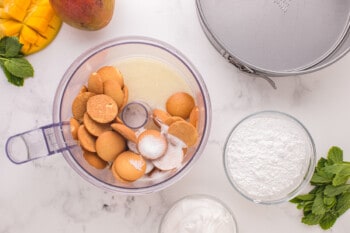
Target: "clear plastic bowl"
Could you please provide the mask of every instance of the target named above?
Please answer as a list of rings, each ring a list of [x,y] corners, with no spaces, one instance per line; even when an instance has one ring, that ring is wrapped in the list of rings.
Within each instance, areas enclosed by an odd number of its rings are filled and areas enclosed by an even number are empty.
[[[310,180],[314,171],[316,160],[316,155],[315,146],[312,137],[302,123],[293,117],[287,114],[275,111],[263,111],[247,116],[235,125],[228,137],[225,146],[223,156],[224,166],[227,177],[234,188],[244,197],[253,202],[263,204],[272,204],[284,202],[289,200],[299,193],[302,188],[306,186]]]
[[[67,141],[72,141],[70,130],[64,129],[64,122],[68,122],[72,116],[71,107],[74,99],[83,85],[87,83],[88,75],[105,65],[114,65],[119,61],[136,57],[151,59],[161,62],[180,73],[184,80],[189,86],[194,94],[194,98],[199,108],[199,113],[198,130],[199,138],[195,146],[189,149],[181,167],[173,171],[169,171],[164,175],[150,179],[141,179],[131,183],[124,183],[116,180],[109,169],[99,170],[93,168],[83,159],[81,147],[77,146],[73,146],[66,150],[62,150],[63,156],[72,168],[83,178],[93,184],[103,189],[122,193],[133,194],[141,194],[159,191],[173,184],[183,177],[192,167],[200,156],[207,142],[211,121],[211,107],[208,92],[200,74],[188,60],[178,51],[170,45],[157,40],[143,37],[126,37],[124,38],[114,39],[101,44],[87,51],[77,58],[67,70],[62,79],[57,90],[54,101],[53,116],[53,120],[59,127],[54,127],[54,136],[57,142],[59,148],[64,148]]]

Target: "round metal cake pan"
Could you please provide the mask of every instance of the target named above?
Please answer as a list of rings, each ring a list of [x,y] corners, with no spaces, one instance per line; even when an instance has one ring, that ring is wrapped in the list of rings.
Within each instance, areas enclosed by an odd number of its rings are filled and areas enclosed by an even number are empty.
[[[308,73],[321,69],[333,63],[345,55],[349,50],[350,45],[349,32],[350,21],[349,17],[350,7],[350,1],[345,0],[231,0],[196,0],[197,10],[202,27],[208,38],[217,50],[231,63],[240,69],[249,73],[264,76],[287,76]]]

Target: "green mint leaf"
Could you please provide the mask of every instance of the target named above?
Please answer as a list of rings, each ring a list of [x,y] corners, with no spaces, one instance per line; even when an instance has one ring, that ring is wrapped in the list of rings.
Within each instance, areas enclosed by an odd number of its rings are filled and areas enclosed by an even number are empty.
[[[333,146],[335,147],[330,148],[330,150],[328,152],[327,159],[329,160],[330,164],[335,164],[343,162],[343,152],[341,148]]]
[[[304,211],[306,207],[309,206],[310,206],[310,211],[311,209],[313,204],[313,200],[309,201],[303,201],[297,204],[297,209],[304,209]]]
[[[321,228],[325,230],[329,229],[333,226],[336,221],[338,217],[338,215],[337,214],[332,212],[331,210],[330,212],[329,212],[325,215],[324,216],[320,221],[319,224]]]
[[[332,184],[335,186],[338,186],[344,184],[346,184],[350,176],[350,165],[346,164],[342,164],[345,166],[334,176]]]
[[[318,162],[316,166],[316,169],[317,171],[328,165],[328,163],[327,159],[326,159],[322,157],[321,157]]]
[[[338,197],[338,201],[336,207],[335,206],[335,211],[337,212],[339,216],[345,213],[350,207],[350,192],[346,192]]]
[[[349,190],[350,190],[350,184],[342,184],[344,185],[335,186],[331,185],[327,185],[324,191],[324,194],[329,197],[334,197]]]
[[[17,77],[13,75],[4,68],[3,64],[0,63],[0,67],[1,66],[8,81],[10,83],[16,86],[23,86],[24,84],[24,79],[22,78]]]
[[[303,209],[305,206],[305,202],[300,202],[302,203],[297,203],[297,209]]]
[[[312,214],[312,209],[313,201],[308,201],[310,202],[306,202],[305,206],[304,204],[303,212],[304,216],[309,215],[307,214]]]
[[[4,66],[8,72],[9,72],[13,75],[22,78],[33,77],[34,73],[34,70],[30,63],[25,59],[23,58],[10,58],[4,62]]]
[[[20,43],[17,37],[3,37],[0,42],[0,53],[2,57],[9,58],[19,57],[22,56],[21,53],[21,49],[23,45]]]
[[[349,178],[350,177],[344,176],[336,176],[333,180],[332,184],[335,186],[337,186],[341,185],[346,184],[346,183]]]
[[[2,37],[0,40],[0,56],[4,56],[4,55],[6,52],[6,38],[8,37]]]
[[[301,221],[302,221],[302,223],[309,225],[315,225],[319,224],[320,221],[323,217],[323,215],[308,214],[309,215],[304,216]]]
[[[332,207],[336,204],[334,203],[337,203],[337,198],[333,197],[325,197],[323,198],[323,202],[327,207],[327,209],[329,209],[328,207]]]
[[[305,201],[307,201],[314,200],[315,196],[314,194],[303,194],[305,195],[300,195],[299,194],[298,199]]]
[[[295,204],[301,203],[304,201],[297,198],[299,197],[296,197],[288,201]]]
[[[328,211],[335,206],[335,205],[337,201],[336,197],[327,197],[327,196],[323,198],[323,201],[326,207],[326,211]]]
[[[334,174],[334,175],[338,173],[342,170],[348,167],[350,167],[350,165],[342,163],[340,164],[335,164],[329,165],[321,169],[321,171],[322,171],[329,174]]]
[[[307,201],[312,200],[316,197],[315,196],[314,194],[302,194],[304,195],[299,195],[290,200],[291,203],[300,203],[304,201]]]
[[[9,82],[14,85],[17,86],[23,86],[24,84],[24,79],[22,78],[17,77],[12,75],[8,76],[7,77],[8,82]]]
[[[322,186],[316,186],[308,193],[310,194],[314,194],[323,193],[324,189],[324,185],[320,185]]]
[[[312,178],[311,179],[310,183],[314,185],[319,185],[328,184],[332,182],[334,174],[326,172],[322,170],[320,170],[313,174]],[[323,167],[322,169],[324,169]]]
[[[317,194],[314,200],[312,208],[312,213],[317,215],[321,215],[325,214],[326,210],[325,203],[324,205],[323,198],[323,194]]]
[[[32,66],[23,56],[25,56],[21,53],[22,45],[19,41],[17,37],[5,37],[0,38],[0,65],[8,81],[9,82],[17,86],[24,86],[24,79],[30,77],[34,77],[34,70]]]

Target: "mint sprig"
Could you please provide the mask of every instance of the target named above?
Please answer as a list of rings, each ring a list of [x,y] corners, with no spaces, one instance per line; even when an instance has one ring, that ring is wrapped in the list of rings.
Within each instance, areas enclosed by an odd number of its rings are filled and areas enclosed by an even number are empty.
[[[300,195],[290,200],[291,203],[295,203],[298,209],[303,209],[302,223],[309,225],[318,225],[325,230],[330,228],[335,224],[336,220],[350,208],[350,185],[348,181],[350,177],[350,163],[343,160],[343,151],[338,147],[333,147],[328,151],[327,158],[320,158],[318,162],[310,182],[315,187],[307,194]]]
[[[4,37],[0,39],[0,65],[3,70],[5,75],[10,83],[16,86],[24,86],[24,80],[29,77],[34,77],[34,70],[31,64],[26,60],[21,52],[22,45],[19,41],[17,37]]]

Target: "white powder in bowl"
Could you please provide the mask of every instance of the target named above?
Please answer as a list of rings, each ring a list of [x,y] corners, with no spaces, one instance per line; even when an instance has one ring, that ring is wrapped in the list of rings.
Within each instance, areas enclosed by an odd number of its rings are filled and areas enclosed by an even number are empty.
[[[166,214],[163,219],[159,229],[159,233],[236,233],[237,231],[236,221],[231,213],[222,203],[211,197],[203,195],[192,195],[194,196],[189,196],[182,199],[172,206]]]
[[[234,129],[227,142],[225,150],[225,165],[227,174],[230,180],[239,191],[247,197],[257,202],[269,202],[279,200],[284,198],[297,189],[310,171],[310,162],[314,153],[312,140],[304,128],[295,120],[283,114],[275,112],[263,112],[262,114],[254,115],[244,120]]]

